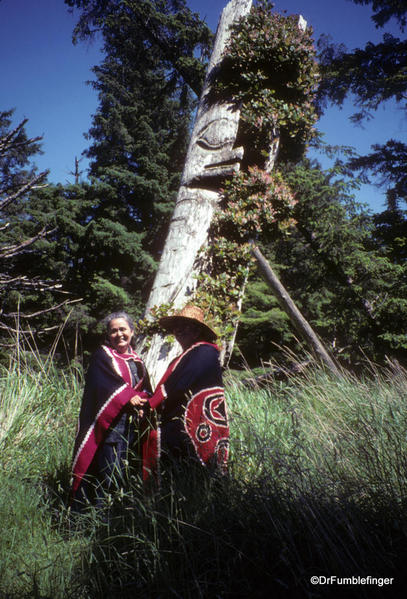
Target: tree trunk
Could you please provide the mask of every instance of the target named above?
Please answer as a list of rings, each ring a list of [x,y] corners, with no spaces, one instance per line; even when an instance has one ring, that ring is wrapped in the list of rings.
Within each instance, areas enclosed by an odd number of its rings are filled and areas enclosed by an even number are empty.
[[[207,244],[208,232],[216,206],[220,198],[219,189],[223,180],[238,171],[243,154],[243,148],[234,148],[239,123],[240,111],[230,103],[213,103],[209,101],[209,95],[211,80],[220,62],[230,34],[229,30],[234,21],[245,15],[250,11],[252,0],[231,0],[224,9],[221,16],[198,110],[187,154],[179,192],[165,245],[153,286],[146,307],[147,318],[152,307],[170,303],[174,309],[183,307],[193,296],[197,283],[197,276],[201,270],[200,254]],[[143,350],[143,342],[139,343],[138,350],[143,353],[147,368],[154,385],[165,370],[172,357],[179,353],[180,349],[175,342],[170,348],[157,334],[151,341],[145,354]]]
[[[337,367],[320,340],[307,321],[296,306],[289,294],[277,277],[268,262],[260,251],[257,246],[252,244],[252,253],[257,261],[259,269],[270,287],[280,306],[288,315],[293,326],[310,347],[314,355],[331,370],[334,374],[338,375],[339,371]]]

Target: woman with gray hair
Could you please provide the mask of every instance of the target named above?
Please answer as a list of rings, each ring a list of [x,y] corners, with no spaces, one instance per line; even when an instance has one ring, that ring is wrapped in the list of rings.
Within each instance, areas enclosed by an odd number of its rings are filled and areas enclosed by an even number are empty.
[[[147,399],[151,391],[148,375],[143,362],[133,350],[134,322],[126,312],[115,312],[104,318],[105,332],[105,341],[92,356],[85,380],[85,386],[79,418],[78,430],[74,446],[72,497],[74,510],[79,510],[88,503],[100,504],[105,494],[112,487],[114,480],[123,483],[124,468],[127,461],[129,448],[133,445],[139,435],[141,425],[145,422],[148,408]]]

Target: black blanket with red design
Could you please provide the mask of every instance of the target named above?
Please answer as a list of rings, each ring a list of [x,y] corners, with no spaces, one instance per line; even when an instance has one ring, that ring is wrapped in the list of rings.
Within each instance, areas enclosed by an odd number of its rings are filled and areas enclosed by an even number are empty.
[[[130,398],[137,394],[145,397],[149,394],[150,388],[148,377],[142,360],[133,352],[122,354],[107,346],[103,345],[93,355],[88,369],[82,404],[79,417],[78,430],[75,442],[72,471],[73,475],[72,496],[76,493],[83,477],[88,471],[99,445],[103,442],[109,429],[117,421]],[[138,379],[137,383],[133,388],[130,361],[134,361],[137,365]]]
[[[162,450],[175,457],[195,455],[203,465],[216,464],[222,471],[226,469],[228,454],[229,430],[218,347],[212,343],[200,342],[190,347],[171,363],[149,401],[151,407],[160,413],[160,434]]]

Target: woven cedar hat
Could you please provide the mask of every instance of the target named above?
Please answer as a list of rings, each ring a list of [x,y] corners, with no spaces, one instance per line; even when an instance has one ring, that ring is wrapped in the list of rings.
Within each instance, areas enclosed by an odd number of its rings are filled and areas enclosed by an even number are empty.
[[[192,304],[187,304],[183,309],[173,315],[160,318],[159,322],[160,326],[171,333],[175,327],[179,325],[191,323],[198,325],[204,335],[203,339],[209,341],[215,340],[218,336],[216,332],[204,322],[204,314],[202,309]]]

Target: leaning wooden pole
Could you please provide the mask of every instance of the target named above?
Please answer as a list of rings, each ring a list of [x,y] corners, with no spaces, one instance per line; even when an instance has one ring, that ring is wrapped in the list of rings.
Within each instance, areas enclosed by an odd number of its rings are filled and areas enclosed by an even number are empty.
[[[209,100],[212,77],[216,74],[229,38],[231,25],[250,11],[252,0],[232,0],[225,6],[220,19],[192,134],[187,154],[176,203],[162,255],[150,295],[146,307],[145,316],[148,320],[152,307],[171,304],[174,309],[182,308],[193,297],[197,284],[197,278],[202,270],[202,254],[208,242],[208,233],[216,207],[220,200],[219,189],[225,179],[239,171],[244,148],[235,146],[240,116],[240,110],[231,102],[213,102]],[[147,368],[154,384],[158,380],[170,361],[179,351],[176,342],[169,347],[159,335],[155,335],[146,350],[142,341],[137,348],[143,355]]]
[[[339,375],[340,373],[337,367],[320,340],[308,322],[301,313],[295,304],[287,291],[279,280],[268,262],[256,245],[252,242],[251,252],[256,259],[258,267],[271,289],[280,306],[288,316],[293,326],[310,347],[316,358],[331,370],[334,374]]]

